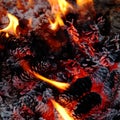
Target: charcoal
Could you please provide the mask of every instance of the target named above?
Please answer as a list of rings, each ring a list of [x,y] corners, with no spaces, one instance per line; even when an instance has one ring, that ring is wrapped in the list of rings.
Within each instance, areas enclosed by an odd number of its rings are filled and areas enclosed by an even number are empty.
[[[87,113],[93,108],[97,105],[100,105],[102,100],[101,99],[100,95],[96,93],[92,92],[86,95],[81,99],[80,100],[78,103],[78,106],[77,104],[75,111],[74,109],[75,114],[83,114]]]
[[[86,78],[78,78],[74,84],[73,82],[73,84],[67,91],[67,93],[73,96],[73,98],[78,98],[84,94],[85,93],[90,91],[92,86],[91,79],[88,77],[84,77]]]

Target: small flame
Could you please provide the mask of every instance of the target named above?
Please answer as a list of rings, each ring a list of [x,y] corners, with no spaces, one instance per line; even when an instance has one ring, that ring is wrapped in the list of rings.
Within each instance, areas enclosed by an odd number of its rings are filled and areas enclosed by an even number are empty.
[[[54,81],[56,80],[49,79],[31,70],[27,62],[26,61],[22,61],[21,63],[21,67],[22,66],[24,70],[28,72],[34,76],[38,79],[43,80],[43,81],[48,83],[61,90],[65,90],[69,88],[70,84],[68,83],[60,82]]]
[[[9,34],[7,32],[5,36],[7,37],[5,38],[9,38]]]
[[[52,7],[52,12],[55,16],[55,21],[53,22],[49,19],[51,29],[54,30],[55,30],[59,27],[57,26],[64,26],[64,23],[61,17],[65,15],[68,9],[68,8],[72,8],[72,6],[65,0],[48,0],[50,4]]]
[[[6,32],[8,35],[8,33],[12,34],[17,35],[16,30],[16,29],[19,24],[18,19],[13,15],[9,13],[7,13],[7,15],[9,19],[9,21],[10,21],[8,26],[5,28],[1,30],[0,31],[1,32]],[[7,34],[6,36],[8,36]]]
[[[64,120],[74,120],[65,109],[65,108],[60,105],[60,104],[55,101],[56,100],[51,99],[51,101],[54,106],[59,113],[62,117]]]
[[[91,3],[93,4],[93,0],[76,0],[78,6],[82,7],[83,6],[86,4]]]

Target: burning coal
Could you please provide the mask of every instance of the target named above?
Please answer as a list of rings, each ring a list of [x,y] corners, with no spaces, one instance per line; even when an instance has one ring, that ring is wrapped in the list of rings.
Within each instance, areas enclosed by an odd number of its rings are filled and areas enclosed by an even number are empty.
[[[93,0],[88,0],[84,1],[80,0],[43,0],[22,0],[6,1],[2,0],[0,4],[0,10],[2,11],[0,15],[0,59],[1,57],[0,66],[0,119],[4,120],[8,119],[13,120],[89,120],[93,119],[98,120],[114,120],[119,119],[120,115],[120,67],[120,55],[119,57],[120,49],[120,34],[111,30],[111,29],[108,11],[106,14],[98,14],[94,8],[95,4]]]

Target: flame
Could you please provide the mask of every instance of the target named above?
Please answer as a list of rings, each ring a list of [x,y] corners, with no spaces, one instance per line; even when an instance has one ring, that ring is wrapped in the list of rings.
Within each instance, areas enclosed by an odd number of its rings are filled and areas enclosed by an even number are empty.
[[[49,19],[51,29],[54,30],[55,30],[59,27],[57,26],[64,26],[64,23],[61,17],[65,15],[68,9],[68,8],[72,8],[72,6],[65,0],[48,0],[50,4],[52,7],[52,12],[55,16],[55,21],[53,22]]]
[[[7,37],[5,38],[9,38],[9,34],[7,32],[5,36]]]
[[[25,71],[29,72],[31,74],[36,77],[36,78],[48,83],[49,84],[50,84],[57,88],[61,90],[65,90],[69,88],[70,84],[68,83],[60,82],[54,81],[56,80],[49,79],[31,70],[27,62],[25,61],[23,61],[22,60],[21,65]]]
[[[4,32],[12,34],[17,35],[16,29],[19,24],[18,19],[13,15],[9,13],[7,13],[7,15],[9,19],[9,21],[10,21],[8,26],[5,28],[1,30],[0,31],[0,32]],[[8,36],[7,34],[6,36]]]
[[[68,113],[65,109],[66,108],[63,108],[60,104],[55,101],[56,100],[51,99],[51,101],[53,105],[62,117],[64,120],[74,120]]]
[[[53,30],[56,30],[59,24],[59,26],[64,26],[64,22],[63,21],[59,15],[58,13],[56,16],[56,18],[55,22],[53,22],[49,19],[50,24],[50,28]]]
[[[32,72],[35,77],[44,81],[45,82],[46,82],[56,87],[57,88],[62,90],[66,90],[69,86],[69,84],[68,83],[60,82],[54,81],[56,80],[49,79],[35,72]]]
[[[87,17],[85,16],[89,13],[93,15],[95,15],[94,1],[92,0],[76,0],[76,2],[80,11],[81,17],[84,17],[82,18]]]
[[[93,0],[76,0],[77,5],[81,7],[89,3],[93,4]]]

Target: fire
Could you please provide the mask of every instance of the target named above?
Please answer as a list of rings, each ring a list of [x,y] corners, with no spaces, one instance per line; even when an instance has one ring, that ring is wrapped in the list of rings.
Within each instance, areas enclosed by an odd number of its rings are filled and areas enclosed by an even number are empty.
[[[7,32],[6,34],[6,38],[9,38],[9,34]]]
[[[65,0],[48,0],[50,4],[52,7],[52,13],[53,13],[55,17],[55,21],[53,22],[49,19],[51,29],[54,30],[55,30],[59,27],[57,26],[64,26],[64,23],[61,17],[65,15],[68,9],[68,8],[72,8],[72,6]]]
[[[80,11],[81,17],[84,17],[82,18],[86,17],[86,16],[89,12],[91,14],[92,12],[93,17],[95,15],[95,11],[94,4],[93,0],[76,0],[76,4],[78,5],[78,10]],[[90,17],[89,16],[89,18],[90,18]]]
[[[56,100],[51,99],[51,101],[53,105],[62,117],[64,120],[74,120],[65,109],[65,108],[60,105],[60,104],[55,101]]]
[[[70,84],[68,83],[60,82],[54,81],[56,80],[49,79],[41,75],[40,74],[35,72],[31,70],[27,62],[25,61],[23,61],[20,63],[24,70],[28,72],[34,76],[38,79],[43,80],[41,81],[47,82],[47,83],[52,85],[57,88],[61,90],[65,90],[69,88]]]
[[[9,13],[7,13],[7,15],[9,19],[9,21],[10,21],[8,26],[5,28],[1,30],[0,31],[1,32],[6,32],[6,36],[8,37],[8,33],[15,35],[17,35],[16,29],[19,24],[19,22],[17,18],[13,15]]]
[[[90,3],[93,4],[93,0],[76,0],[77,5],[81,7],[85,5],[86,4]]]
[[[53,22],[49,19],[50,24],[50,28],[53,30],[56,30],[59,24],[59,26],[64,26],[64,22],[63,21],[59,15],[58,13],[56,16],[56,18],[55,22]]]
[[[66,90],[70,85],[68,83],[60,82],[54,81],[56,80],[49,79],[35,72],[32,72],[33,75],[37,78],[44,81],[45,82],[46,82],[54,86],[59,89],[64,90]]]

